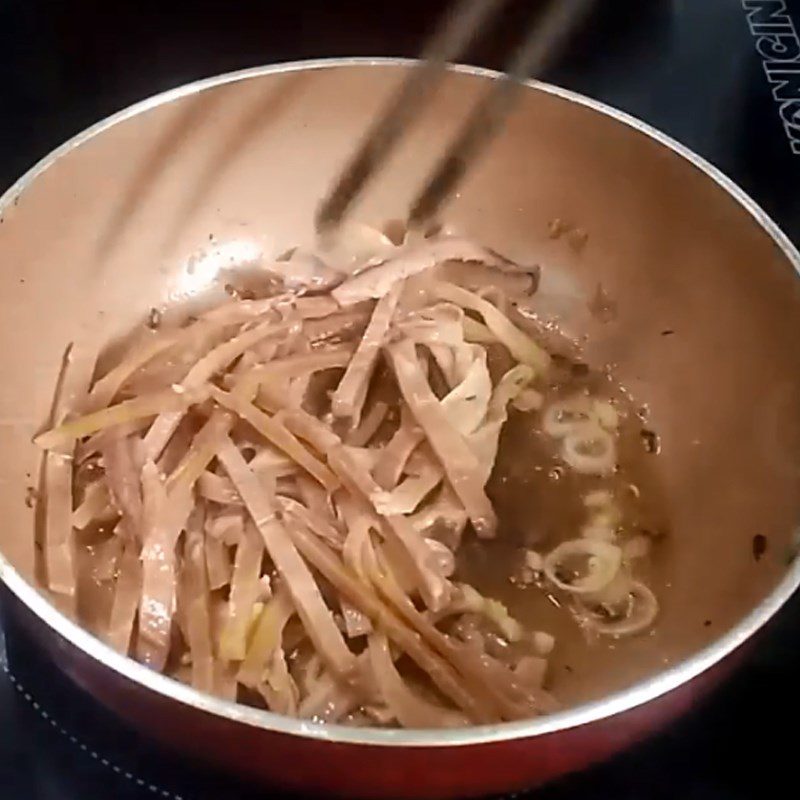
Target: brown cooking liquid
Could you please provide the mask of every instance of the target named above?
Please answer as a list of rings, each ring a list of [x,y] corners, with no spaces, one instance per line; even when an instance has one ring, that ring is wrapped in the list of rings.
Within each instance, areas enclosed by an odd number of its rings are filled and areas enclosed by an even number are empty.
[[[658,623],[648,632],[618,639],[586,635],[569,610],[569,597],[548,595],[541,587],[516,581],[524,548],[531,548],[544,555],[564,540],[577,538],[588,517],[582,498],[593,489],[611,490],[623,516],[620,539],[643,534],[651,540],[650,556],[637,560],[632,573],[654,591],[661,605],[668,603],[669,575],[669,519],[657,478],[657,441],[650,437],[642,413],[609,376],[563,360],[554,371],[556,375],[545,393],[545,404],[581,392],[589,392],[592,397],[612,400],[620,418],[617,470],[613,476],[601,478],[579,474],[559,460],[557,442],[541,430],[539,412],[522,413],[511,409],[502,433],[498,456],[488,489],[499,519],[498,538],[487,542],[467,534],[458,554],[458,578],[475,586],[482,593],[504,602],[512,615],[529,629],[546,631],[557,639],[549,662],[547,685],[566,706],[597,698],[624,687],[663,668],[670,658],[659,638]]]

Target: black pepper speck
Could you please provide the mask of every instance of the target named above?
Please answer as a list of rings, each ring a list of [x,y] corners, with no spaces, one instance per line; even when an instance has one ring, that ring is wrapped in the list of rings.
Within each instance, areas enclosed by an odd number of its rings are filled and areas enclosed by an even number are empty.
[[[36,489],[31,486],[26,487],[25,500],[25,504],[27,508],[32,509],[34,508],[38,499],[38,493]]]
[[[660,451],[660,443],[658,435],[654,431],[647,429],[642,429],[640,435],[646,452],[650,454],[658,454]]]
[[[762,534],[756,534],[752,540],[752,551],[754,559],[758,562],[765,553],[766,553],[768,544],[767,538]]]

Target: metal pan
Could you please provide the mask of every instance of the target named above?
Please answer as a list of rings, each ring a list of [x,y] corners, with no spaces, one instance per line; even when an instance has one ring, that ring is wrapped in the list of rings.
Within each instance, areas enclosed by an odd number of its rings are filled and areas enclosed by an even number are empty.
[[[655,467],[672,515],[664,557],[663,612],[655,634],[617,645],[628,649],[623,668],[612,670],[586,653],[574,677],[560,677],[568,708],[555,715],[517,723],[455,731],[416,732],[322,727],[204,696],[113,652],[60,612],[36,586],[35,511],[26,504],[26,489],[37,484],[38,456],[30,438],[46,417],[65,344],[81,335],[108,343],[127,331],[151,309],[206,295],[230,270],[312,239],[313,210],[360,134],[409,65],[397,60],[331,60],[261,68],[201,81],[135,105],[80,134],[41,161],[0,199],[0,342],[0,418],[3,428],[0,494],[5,517],[0,537],[0,576],[14,598],[10,605],[67,674],[127,720],[171,745],[256,780],[345,797],[454,797],[517,790],[581,767],[622,748],[684,710],[734,663],[733,656],[777,611],[800,582],[800,566],[790,558],[798,516],[800,465],[800,255],[761,209],[712,166],[650,127],[601,104],[551,86],[532,84],[506,128],[446,212],[445,222],[514,257],[543,264],[543,308],[572,336],[585,339],[586,358],[595,365],[612,364],[617,377],[648,411],[663,445]],[[362,221],[379,223],[401,214],[456,127],[495,74],[458,67],[356,212]],[[587,232],[585,247],[549,234],[555,218]],[[598,287],[614,313],[595,314]],[[765,537],[767,551],[754,558],[753,537]]]

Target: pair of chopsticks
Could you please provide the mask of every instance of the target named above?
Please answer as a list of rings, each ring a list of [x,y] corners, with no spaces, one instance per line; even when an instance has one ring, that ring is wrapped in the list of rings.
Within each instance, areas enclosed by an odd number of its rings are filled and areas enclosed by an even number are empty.
[[[317,231],[331,231],[338,226],[370,179],[375,175],[423,107],[446,72],[448,63],[455,61],[468,47],[491,16],[502,11],[508,0],[460,0],[424,49],[421,59],[413,68],[385,109],[370,128],[361,146],[346,166],[333,189],[319,207],[316,218]],[[592,0],[552,0],[538,25],[534,25],[510,59],[503,75],[477,104],[434,169],[430,178],[411,206],[408,221],[409,227],[420,228],[433,219],[473,163],[501,128],[524,82],[541,71],[589,6]]]

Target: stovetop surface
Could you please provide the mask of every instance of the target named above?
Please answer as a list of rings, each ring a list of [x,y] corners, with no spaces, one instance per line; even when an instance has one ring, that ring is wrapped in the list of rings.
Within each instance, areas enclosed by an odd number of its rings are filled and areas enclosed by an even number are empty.
[[[174,0],[170,3],[30,0],[0,4],[0,184],[7,185],[51,148],[98,119],[148,95],[200,77],[266,62],[331,55],[414,55],[444,2],[409,0],[393,5],[346,0],[297,3],[241,0],[226,5]],[[570,49],[544,77],[626,110],[661,129],[711,161],[749,192],[796,242],[800,241],[800,47],[793,43],[800,28],[800,0],[602,0]],[[607,763],[531,793],[531,800],[703,798],[760,798],[781,784],[783,792],[795,793],[797,759],[793,724],[800,714],[800,600],[795,600],[772,623],[740,671],[713,695],[663,733]],[[167,752],[134,734],[58,674],[7,615],[0,615],[0,796],[5,800],[82,800],[96,798],[187,800],[247,800],[265,795]],[[474,63],[500,67],[505,35],[518,26],[524,2],[471,58]],[[767,81],[781,68],[785,86]]]

